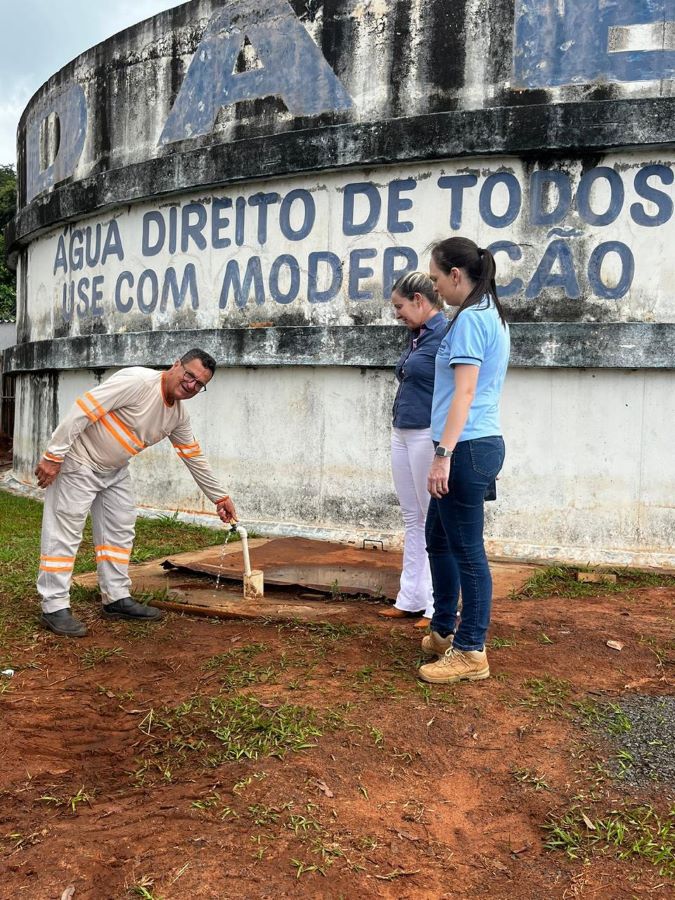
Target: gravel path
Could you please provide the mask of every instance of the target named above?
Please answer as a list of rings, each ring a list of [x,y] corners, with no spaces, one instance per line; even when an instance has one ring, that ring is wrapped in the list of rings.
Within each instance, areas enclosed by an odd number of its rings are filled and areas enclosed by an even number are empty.
[[[658,782],[675,784],[675,697],[659,696],[633,695],[623,699],[617,704],[631,723],[631,729],[614,735],[616,741],[622,753],[618,758],[622,778],[630,784],[641,786]]]

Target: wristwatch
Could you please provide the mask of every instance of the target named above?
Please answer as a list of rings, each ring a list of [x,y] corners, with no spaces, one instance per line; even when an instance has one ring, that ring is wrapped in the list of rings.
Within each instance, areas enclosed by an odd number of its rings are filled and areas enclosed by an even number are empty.
[[[435,456],[445,458],[452,457],[454,451],[444,447],[439,444],[435,449]]]

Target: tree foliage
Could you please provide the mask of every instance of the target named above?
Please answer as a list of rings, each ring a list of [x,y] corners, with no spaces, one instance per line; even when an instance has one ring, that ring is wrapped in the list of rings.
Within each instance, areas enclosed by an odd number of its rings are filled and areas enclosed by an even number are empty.
[[[16,173],[14,167],[10,165],[0,166],[0,319],[14,319],[16,314],[16,285],[15,274],[7,267],[4,232],[6,226],[16,213]]]

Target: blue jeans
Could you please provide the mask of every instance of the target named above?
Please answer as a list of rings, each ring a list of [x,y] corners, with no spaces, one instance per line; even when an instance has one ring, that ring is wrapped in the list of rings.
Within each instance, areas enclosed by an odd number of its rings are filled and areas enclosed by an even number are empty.
[[[461,621],[454,638],[454,648],[465,651],[483,650],[490,619],[492,596],[492,582],[483,541],[485,495],[503,465],[505,453],[504,441],[500,435],[459,442],[452,457],[449,480],[449,492],[440,499],[431,498],[426,521],[426,542],[432,577],[434,600],[434,613],[430,627],[444,638],[454,631],[460,590],[462,597]]]

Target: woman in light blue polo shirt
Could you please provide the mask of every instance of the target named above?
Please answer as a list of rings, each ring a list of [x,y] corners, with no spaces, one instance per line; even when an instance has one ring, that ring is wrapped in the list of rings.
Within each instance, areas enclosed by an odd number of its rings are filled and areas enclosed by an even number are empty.
[[[401,277],[392,288],[391,302],[397,319],[409,329],[410,339],[396,366],[395,373],[399,383],[392,410],[391,460],[393,481],[401,507],[404,525],[404,550],[400,587],[395,604],[379,612],[381,616],[396,618],[417,615],[416,627],[427,627],[433,613],[433,596],[430,570],[425,541],[425,521],[430,498],[427,488],[427,476],[434,452],[430,428],[436,354],[448,324],[442,309],[444,304],[438,296],[428,275],[420,272],[409,272]]]
[[[492,582],[483,541],[484,503],[503,464],[505,451],[500,422],[500,399],[509,358],[510,347],[509,330],[496,291],[494,257],[467,238],[453,237],[435,244],[431,249],[430,275],[441,298],[458,310],[436,356],[431,430],[436,449],[428,477],[428,488],[431,498],[426,523],[426,539],[434,591],[434,611],[430,633],[422,640],[423,651],[440,657],[419,669],[420,678],[431,683],[451,683],[463,680],[479,680],[490,676],[484,643],[491,616]],[[454,631],[461,587],[462,604],[460,626]]]

